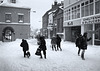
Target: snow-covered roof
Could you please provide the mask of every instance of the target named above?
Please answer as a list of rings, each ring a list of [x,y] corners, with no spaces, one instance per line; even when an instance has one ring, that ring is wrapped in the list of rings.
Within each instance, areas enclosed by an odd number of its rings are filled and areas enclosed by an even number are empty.
[[[30,9],[30,7],[25,6],[25,4],[20,3],[22,2],[17,1],[16,3],[12,3],[7,0],[0,0],[0,6],[12,7],[21,8],[26,8]]]
[[[51,11],[47,14],[49,14],[53,13],[57,11],[57,9]]]
[[[59,8],[63,10],[63,6],[59,6]]]

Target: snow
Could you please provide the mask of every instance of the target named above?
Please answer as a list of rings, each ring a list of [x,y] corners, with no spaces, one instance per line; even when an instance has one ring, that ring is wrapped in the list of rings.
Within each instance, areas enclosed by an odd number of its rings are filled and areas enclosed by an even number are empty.
[[[27,8],[32,9],[26,5],[21,1],[20,0],[15,3],[12,3],[8,0],[0,0],[4,2],[0,3],[0,7],[1,6],[14,7],[23,8]]]
[[[35,54],[35,52],[38,46],[36,42],[36,39],[27,39],[27,40],[29,44],[31,56],[30,58],[24,58],[23,55],[22,48],[20,47],[21,39],[17,39],[16,41],[10,42],[0,42],[0,71],[99,71],[100,69],[100,47],[98,46],[96,46],[88,45],[88,49],[86,51],[85,56],[85,60],[82,60],[80,56],[77,55],[77,50],[79,49],[75,47],[75,43],[70,42],[66,42],[62,41],[61,43],[62,49],[62,51],[52,51],[51,48],[50,39],[46,39],[47,53],[47,59],[40,59],[38,55],[37,57]]]

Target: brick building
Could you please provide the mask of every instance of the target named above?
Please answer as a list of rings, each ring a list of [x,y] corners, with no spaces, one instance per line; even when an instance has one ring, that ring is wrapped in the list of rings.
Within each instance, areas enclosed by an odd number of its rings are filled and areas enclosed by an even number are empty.
[[[13,41],[17,39],[17,38],[21,39],[25,39],[29,38],[30,34],[30,8],[23,6],[16,0],[5,0],[1,2],[0,7],[0,41]]]
[[[61,21],[63,26],[63,22],[62,19],[60,19],[60,23],[59,22],[56,22],[56,26],[54,22],[54,15],[55,15],[55,19],[57,21],[58,15],[54,13],[60,13],[58,11],[62,11],[60,10],[60,6],[62,6],[62,3],[58,3],[56,0],[54,1],[54,4],[52,4],[52,8],[49,10],[43,15],[42,20],[43,21],[43,24],[42,25],[43,34],[44,36],[46,35],[47,38],[51,38],[54,34],[56,34],[56,29],[59,30],[59,29],[57,29],[57,27],[59,28],[59,27],[57,26],[58,24],[61,24]],[[63,16],[63,13],[60,16],[61,18],[64,18],[62,17]],[[61,28],[60,28],[62,30]],[[57,24],[58,23],[58,24]],[[59,32],[59,31],[58,31]]]

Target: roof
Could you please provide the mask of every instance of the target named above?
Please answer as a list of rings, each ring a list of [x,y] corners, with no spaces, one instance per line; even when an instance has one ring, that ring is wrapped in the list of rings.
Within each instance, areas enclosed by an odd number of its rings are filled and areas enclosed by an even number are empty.
[[[17,1],[17,3],[11,3],[7,0],[0,0],[0,6],[12,7],[21,8],[25,8],[30,9],[30,7],[26,7],[25,5],[20,2]]]

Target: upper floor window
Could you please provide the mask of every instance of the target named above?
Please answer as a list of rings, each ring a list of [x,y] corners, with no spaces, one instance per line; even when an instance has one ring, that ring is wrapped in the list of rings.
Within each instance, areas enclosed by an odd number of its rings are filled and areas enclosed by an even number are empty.
[[[18,14],[18,21],[19,23],[23,23],[24,21],[24,14]]]
[[[5,16],[5,22],[9,22],[7,23],[11,22],[11,13],[6,13]]]
[[[90,0],[90,4],[91,3],[95,0]]]
[[[100,5],[100,0],[95,0],[95,14],[96,14],[100,13],[100,7],[99,9]]]
[[[93,4],[94,0],[89,0],[87,1],[82,3],[81,6],[81,15],[82,17],[92,15],[94,14],[94,2]]]
[[[16,3],[16,0],[11,0],[11,3]]]

